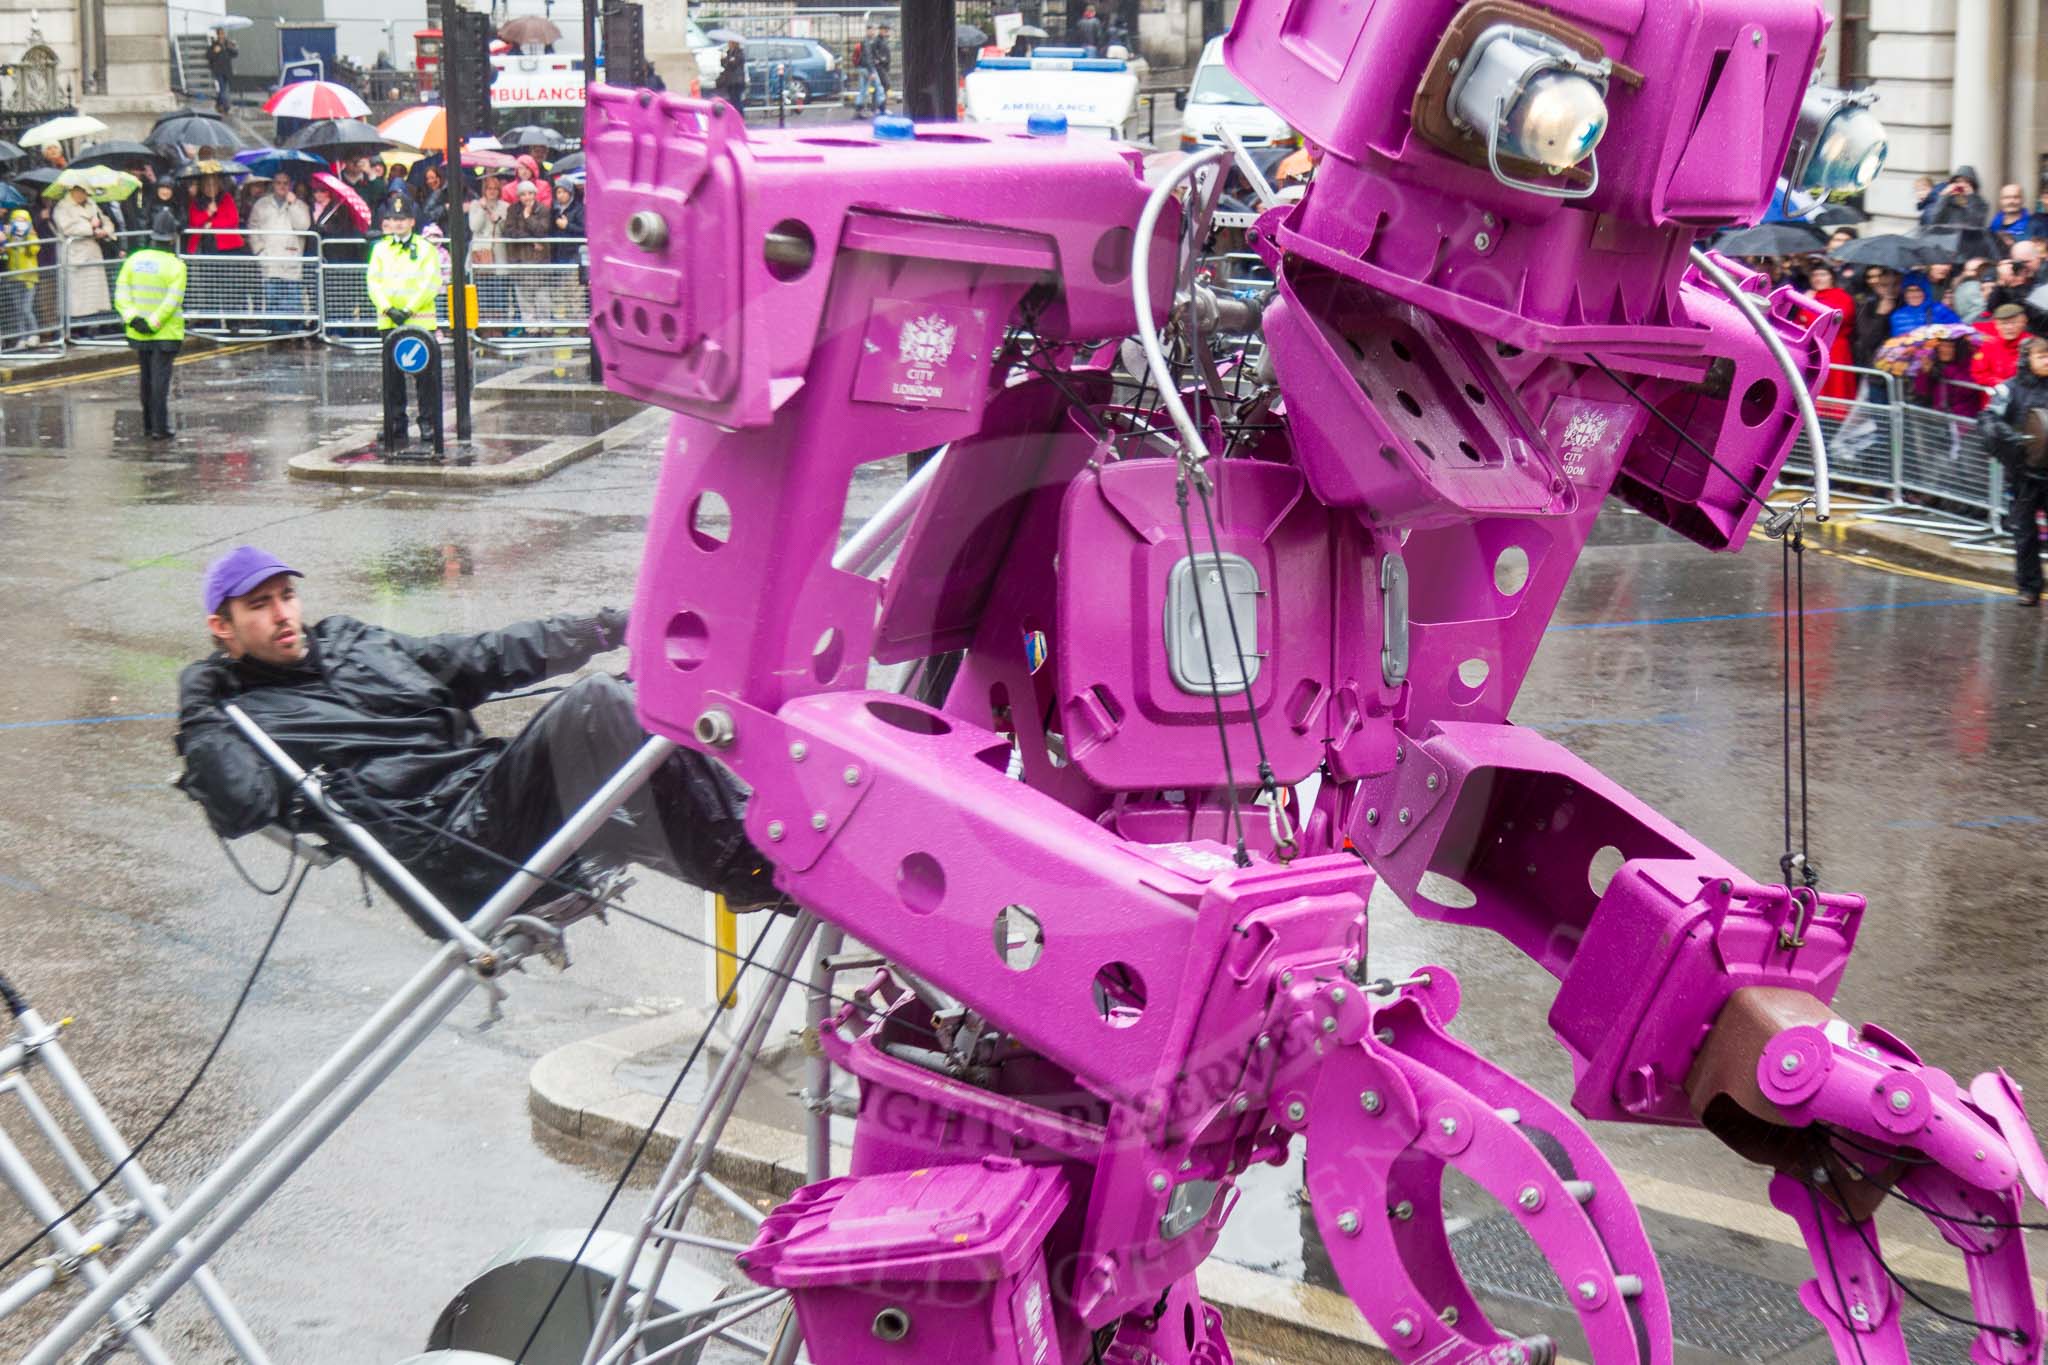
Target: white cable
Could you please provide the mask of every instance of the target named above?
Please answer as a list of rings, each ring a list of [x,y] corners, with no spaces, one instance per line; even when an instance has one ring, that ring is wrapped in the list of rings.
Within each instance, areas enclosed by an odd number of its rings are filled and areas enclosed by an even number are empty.
[[[1808,434],[1813,460],[1816,523],[1827,522],[1831,511],[1830,483],[1824,436],[1815,405],[1804,378],[1781,339],[1756,306],[1755,302],[1700,248],[1694,247],[1689,251],[1692,262],[1738,309],[1770,350],[1787,379]]]
[[[1150,259],[1154,232],[1163,208],[1180,182],[1203,169],[1231,157],[1227,148],[1216,148],[1185,159],[1162,179],[1149,196],[1137,225],[1130,273],[1138,326],[1138,336],[1155,383],[1185,447],[1185,458],[1199,460],[1206,452],[1206,445],[1179,394],[1176,378],[1167,362],[1150,302]]]

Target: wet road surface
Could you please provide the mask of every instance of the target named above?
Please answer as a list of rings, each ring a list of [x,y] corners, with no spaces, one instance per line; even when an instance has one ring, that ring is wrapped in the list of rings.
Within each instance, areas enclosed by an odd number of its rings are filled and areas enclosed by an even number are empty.
[[[372,363],[320,350],[256,350],[195,360],[177,371],[178,442],[146,447],[129,376],[0,395],[0,526],[6,538],[0,644],[8,661],[0,729],[0,964],[50,1017],[75,1016],[67,1045],[125,1131],[139,1133],[178,1090],[218,1029],[276,911],[238,878],[170,778],[174,675],[206,650],[196,579],[208,557],[243,539],[268,545],[305,570],[309,615],[340,610],[407,631],[480,629],[541,611],[585,609],[629,597],[659,453],[654,444],[618,450],[534,485],[485,493],[431,494],[290,483],[288,458],[377,414]],[[2048,1075],[2038,924],[2043,914],[2048,623],[1987,593],[1814,556],[1807,570],[1813,849],[1830,885],[1873,896],[1839,1007],[1882,1022],[1957,1075],[2005,1064],[2024,1081]],[[506,1020],[480,1032],[481,1002],[465,1005],[228,1248],[220,1276],[281,1359],[318,1365],[395,1361],[417,1350],[442,1303],[497,1250],[533,1230],[588,1223],[610,1181],[543,1146],[525,1115],[525,1071],[545,1051],[696,996],[703,964],[688,945],[627,921],[580,934],[574,971],[517,980]],[[1782,840],[1777,547],[1715,558],[1613,508],[1587,554],[1517,708],[1517,719],[1559,739],[1759,877],[1773,876]],[[384,901],[365,907],[352,872],[315,874],[214,1071],[147,1159],[158,1180],[185,1189],[426,956],[427,943]],[[1383,904],[1372,925],[1375,973],[1448,961],[1466,984],[1460,1036],[1556,1095],[1569,1090],[1568,1066],[1544,1024],[1554,984],[1494,938],[1419,921]],[[1745,1201],[1771,1222],[1761,1176],[1695,1133],[1600,1130],[1622,1169]],[[1288,1172],[1273,1171],[1247,1205],[1227,1248],[1235,1258],[1299,1274],[1304,1250]],[[695,923],[695,893],[649,874],[628,903],[676,923]],[[515,730],[537,702],[486,708],[492,729]],[[283,858],[265,847],[247,855],[257,878],[274,882]],[[11,1252],[32,1225],[0,1212],[0,1245]],[[176,1342],[193,1319],[182,1295],[165,1331]],[[879,480],[858,490],[864,506],[887,491]]]

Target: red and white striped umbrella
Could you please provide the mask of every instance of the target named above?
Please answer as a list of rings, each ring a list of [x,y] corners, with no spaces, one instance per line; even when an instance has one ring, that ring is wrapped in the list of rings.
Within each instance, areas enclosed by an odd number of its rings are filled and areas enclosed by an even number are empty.
[[[263,110],[275,116],[311,120],[351,118],[369,118],[369,109],[363,99],[348,87],[325,81],[302,81],[282,86],[266,103]]]

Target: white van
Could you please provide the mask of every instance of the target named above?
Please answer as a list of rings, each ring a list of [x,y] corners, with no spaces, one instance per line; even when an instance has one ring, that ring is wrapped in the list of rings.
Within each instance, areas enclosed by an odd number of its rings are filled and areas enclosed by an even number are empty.
[[[1260,102],[1224,65],[1222,37],[1208,41],[1198,62],[1190,88],[1175,101],[1182,110],[1181,148],[1186,152],[1222,144],[1222,129],[1230,128],[1247,148],[1299,146],[1299,136],[1281,117]]]
[[[1034,114],[1056,114],[1066,117],[1071,132],[1129,141],[1137,132],[1139,77],[1125,58],[1088,58],[1082,49],[1040,47],[1031,57],[982,57],[964,79],[964,121],[1022,125]]]

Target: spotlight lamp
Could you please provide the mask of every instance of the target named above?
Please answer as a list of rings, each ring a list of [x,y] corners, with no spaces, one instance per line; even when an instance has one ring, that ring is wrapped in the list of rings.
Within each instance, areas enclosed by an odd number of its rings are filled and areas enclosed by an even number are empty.
[[[1876,92],[1866,91],[1849,92],[1818,85],[1807,88],[1784,169],[1785,182],[1797,189],[1822,196],[1857,193],[1868,189],[1880,172],[1889,148],[1883,123],[1870,111]]]
[[[1608,126],[1606,95],[1613,72],[1611,61],[1590,59],[1550,34],[1511,24],[1496,24],[1480,31],[1459,63],[1447,97],[1447,112],[1454,128],[1486,137],[1489,170],[1503,185],[1556,198],[1585,198],[1596,191],[1599,177],[1595,150]],[[1502,166],[1503,156],[1536,164],[1555,176],[1584,163],[1590,176],[1584,185],[1548,184],[1518,177]]]

